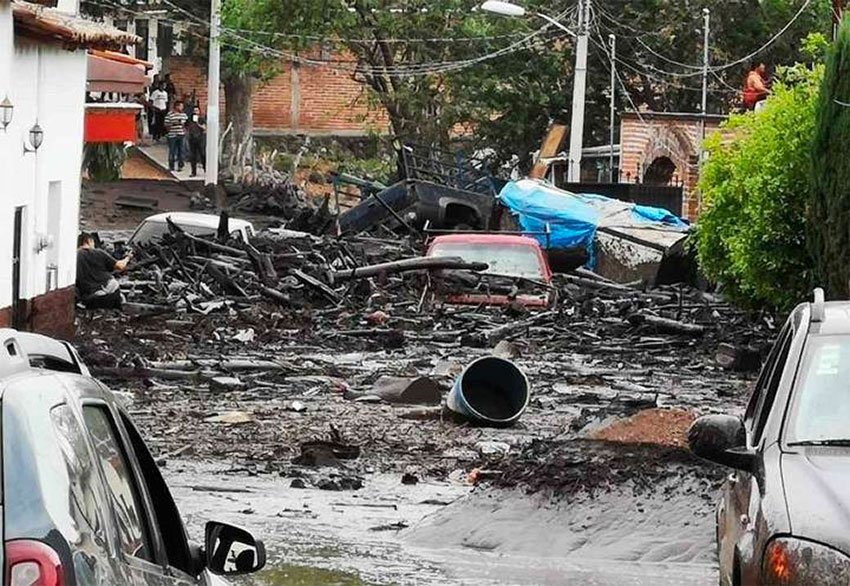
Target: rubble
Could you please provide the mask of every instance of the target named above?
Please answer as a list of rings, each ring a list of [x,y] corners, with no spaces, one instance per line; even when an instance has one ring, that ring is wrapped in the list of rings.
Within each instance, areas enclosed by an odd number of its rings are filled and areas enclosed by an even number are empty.
[[[355,236],[344,240],[300,233],[264,231],[252,243],[207,241],[176,232],[167,242],[143,249],[122,287],[129,302],[160,308],[153,313],[79,312],[77,345],[94,374],[117,390],[132,393],[131,413],[160,457],[191,445],[194,458],[233,459],[250,470],[289,474],[302,467],[343,465],[352,475],[381,471],[403,474],[414,468],[417,479],[446,478],[458,469],[465,479],[477,467],[476,480],[498,476],[526,457],[531,443],[565,442],[588,437],[607,423],[649,408],[704,413],[743,403],[752,373],[716,360],[728,345],[761,351],[776,331],[770,316],[748,314],[711,295],[681,285],[651,289],[612,283],[583,272],[555,276],[558,302],[549,310],[517,318],[498,308],[461,307],[442,303],[439,291],[440,273],[419,270],[399,273],[379,271],[367,278],[340,281],[330,275],[418,257],[414,242]],[[407,407],[388,402],[389,393],[376,391],[389,380],[429,380],[428,396],[442,400],[466,363],[493,354],[512,361],[527,375],[533,393],[522,419],[511,429],[476,428],[446,417],[440,405]],[[249,413],[252,420],[233,425],[207,420],[234,412]]]

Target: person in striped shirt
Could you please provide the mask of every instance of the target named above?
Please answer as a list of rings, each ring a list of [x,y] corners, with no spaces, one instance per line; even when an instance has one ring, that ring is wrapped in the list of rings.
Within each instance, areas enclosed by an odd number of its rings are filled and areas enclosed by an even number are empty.
[[[184,167],[184,154],[183,149],[185,130],[185,125],[187,121],[187,117],[183,110],[183,102],[178,100],[173,105],[171,111],[165,116],[165,126],[167,134],[168,146],[169,169],[174,172],[177,165],[177,171],[182,171]]]

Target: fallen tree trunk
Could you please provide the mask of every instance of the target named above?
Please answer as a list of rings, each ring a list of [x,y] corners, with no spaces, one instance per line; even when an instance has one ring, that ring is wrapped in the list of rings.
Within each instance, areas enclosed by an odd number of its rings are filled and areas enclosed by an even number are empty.
[[[387,275],[410,271],[423,270],[443,270],[447,269],[460,270],[482,271],[488,268],[487,263],[475,262],[468,262],[459,257],[419,257],[414,258],[362,267],[344,271],[332,271],[330,274],[332,281],[344,281],[374,277],[383,274]]]
[[[690,324],[671,319],[645,314],[636,314],[629,317],[628,320],[632,325],[647,325],[659,332],[678,334],[683,334],[693,336],[702,336],[706,331],[706,327],[698,324]]]

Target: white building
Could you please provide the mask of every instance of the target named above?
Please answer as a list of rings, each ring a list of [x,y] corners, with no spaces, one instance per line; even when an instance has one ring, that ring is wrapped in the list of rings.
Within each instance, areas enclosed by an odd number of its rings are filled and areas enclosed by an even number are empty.
[[[117,49],[136,42],[136,37],[103,24],[93,23],[78,17],[78,0],[58,0],[56,8],[15,0],[0,0],[0,326],[9,325],[67,337],[73,335],[74,295],[87,70],[87,48]]]

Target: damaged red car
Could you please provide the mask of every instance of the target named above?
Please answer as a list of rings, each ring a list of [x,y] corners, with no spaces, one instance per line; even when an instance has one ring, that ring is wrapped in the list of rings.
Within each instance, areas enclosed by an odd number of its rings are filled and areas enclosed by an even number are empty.
[[[515,302],[529,308],[546,308],[554,304],[555,297],[551,270],[547,258],[536,239],[521,235],[490,233],[460,233],[438,236],[433,239],[427,249],[426,257],[459,257],[466,261],[486,263],[489,267],[485,271],[465,278],[454,277],[455,288],[446,295],[446,301],[453,304],[505,306]]]

